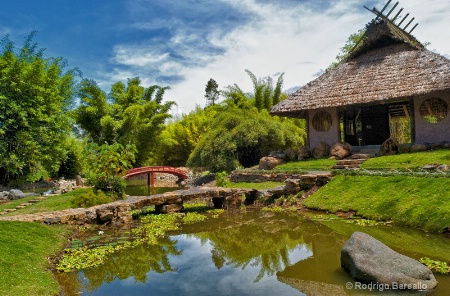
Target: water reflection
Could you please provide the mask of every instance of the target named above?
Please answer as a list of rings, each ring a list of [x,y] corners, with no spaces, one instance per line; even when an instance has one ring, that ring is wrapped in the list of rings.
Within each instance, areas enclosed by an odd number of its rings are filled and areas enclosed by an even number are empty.
[[[374,237],[382,236],[391,243],[398,236],[403,240],[396,244],[405,246],[401,253],[410,255],[415,247],[404,240],[405,235],[411,235],[423,246],[431,241],[435,248],[432,254],[443,254],[447,249],[447,239],[441,236],[432,236],[417,238],[421,233],[397,228],[364,228],[335,221],[331,224],[325,224],[302,218],[299,214],[250,212],[243,214],[225,213],[219,218],[183,226],[181,230],[161,240],[158,246],[142,246],[114,255],[100,267],[65,276],[59,279],[69,296],[79,291],[86,295],[254,295],[361,295],[367,291],[354,291],[345,289],[345,284],[352,280],[340,267],[340,249],[353,231],[373,232]],[[431,295],[445,295],[450,282],[448,277],[438,277],[439,286]],[[427,256],[434,257],[421,250]]]
[[[159,245],[140,245],[128,251],[114,254],[101,267],[87,270],[79,274],[85,291],[93,291],[105,283],[110,283],[116,280],[125,280],[132,277],[137,282],[146,283],[148,272],[163,273],[176,270],[171,265],[169,261],[169,256],[179,256],[182,252],[176,248],[177,241],[167,237],[160,240]]]
[[[138,185],[135,185],[131,186],[127,186],[125,189],[125,194],[132,196],[145,196],[152,195],[152,191],[146,186]],[[173,187],[155,187],[154,190],[154,194],[161,194],[167,192],[183,189],[183,187],[177,187],[171,186]]]

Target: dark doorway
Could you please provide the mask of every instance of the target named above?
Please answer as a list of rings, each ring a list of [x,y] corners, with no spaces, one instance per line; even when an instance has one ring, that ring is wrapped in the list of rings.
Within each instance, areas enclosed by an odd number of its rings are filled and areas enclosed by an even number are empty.
[[[387,105],[375,105],[373,106],[367,106],[361,107],[355,106],[347,107],[342,113],[342,125],[344,141],[354,146],[379,145],[389,138],[390,134],[389,125],[389,117]]]
[[[362,132],[361,111],[362,111],[360,107],[355,107],[346,107],[344,111],[342,112],[341,117],[341,132],[343,135],[342,140],[348,143],[353,146],[358,146],[362,145]]]
[[[381,144],[390,137],[388,109],[386,105],[379,105],[377,106],[373,106],[363,107],[362,112],[362,123],[363,145],[379,145]]]

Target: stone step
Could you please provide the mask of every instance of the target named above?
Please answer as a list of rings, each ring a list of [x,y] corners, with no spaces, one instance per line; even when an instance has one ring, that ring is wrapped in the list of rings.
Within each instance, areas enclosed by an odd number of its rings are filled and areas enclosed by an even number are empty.
[[[342,160],[338,160],[336,163],[336,165],[359,165],[363,163],[366,159],[344,159]]]
[[[355,164],[351,164],[353,165],[335,165],[331,168],[336,169],[358,169],[359,167],[359,165]]]

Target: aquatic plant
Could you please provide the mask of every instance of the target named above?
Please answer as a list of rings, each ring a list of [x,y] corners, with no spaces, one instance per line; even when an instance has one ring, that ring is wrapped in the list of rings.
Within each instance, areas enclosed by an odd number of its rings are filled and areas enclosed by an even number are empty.
[[[57,271],[69,272],[77,270],[95,267],[103,264],[109,255],[116,252],[135,247],[144,243],[151,244],[158,244],[158,238],[163,237],[167,231],[176,230],[179,228],[180,220],[181,215],[175,214],[167,214],[165,215],[150,215],[141,218],[142,225],[132,230],[132,236],[134,240],[125,242],[120,244],[90,247],[86,246],[79,248],[64,250],[64,254],[56,266]]]
[[[262,210],[264,212],[290,212],[297,211],[298,209],[297,207],[293,206],[287,207],[277,206],[273,206],[271,207],[263,207]]]
[[[429,259],[431,258],[425,257],[423,257],[419,259],[419,263],[420,262],[432,270],[438,272],[442,274],[448,274],[450,271],[450,267],[446,264],[448,263],[440,261]]]
[[[197,222],[205,220],[207,217],[204,215],[197,213],[188,213],[182,218],[182,222],[188,224]]]

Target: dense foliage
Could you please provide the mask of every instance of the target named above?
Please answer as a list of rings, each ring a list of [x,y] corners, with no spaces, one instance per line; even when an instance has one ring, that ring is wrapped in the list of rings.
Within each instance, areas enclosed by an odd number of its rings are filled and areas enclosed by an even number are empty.
[[[198,144],[200,138],[210,130],[211,125],[219,111],[215,108],[212,107],[204,109],[197,107],[196,109],[188,114],[183,114],[181,118],[177,120],[168,123],[165,129],[161,134],[158,141],[158,149],[154,156],[156,164],[175,166],[185,166],[190,154]]]
[[[246,110],[232,108],[228,110],[221,112],[217,118],[213,123],[210,131],[203,136],[189,158],[188,165],[196,167],[206,167],[214,172],[229,171],[241,166],[247,167],[257,164],[260,158],[267,155],[270,151],[299,146],[303,144],[304,134],[304,130],[290,121],[271,116],[266,112],[258,112],[254,109]]]
[[[156,140],[163,129],[166,120],[172,116],[169,113],[170,109],[175,103],[171,101],[163,103],[163,96],[168,87],[162,87],[155,85],[147,88],[141,87],[139,78],[128,79],[127,85],[119,81],[113,85],[109,97],[99,88],[95,81],[89,80],[82,80],[79,92],[81,103],[75,113],[76,121],[89,141],[99,144],[108,143],[108,144],[119,143],[123,145],[132,144],[136,146],[136,158],[133,164],[136,166],[141,166],[149,162],[151,153],[155,151],[155,144]]]
[[[87,152],[88,166],[87,176],[90,184],[94,186],[94,188],[106,192],[110,192],[111,195],[117,198],[121,198],[123,196],[126,185],[123,178],[125,175],[127,170],[131,168],[134,160],[134,155],[136,151],[134,145],[126,145],[124,148],[120,143],[115,143],[110,145],[104,144],[100,146],[94,143],[86,147]]]
[[[6,37],[1,41],[2,50],[0,54],[0,183],[6,184],[12,181],[33,181],[43,176],[43,172],[50,174],[58,170],[60,162],[66,157],[65,142],[71,131],[71,123],[67,113],[73,102],[74,77],[78,75],[76,70],[63,71],[67,64],[63,58],[44,58],[42,49],[37,49],[37,44],[32,42],[33,34],[30,34],[22,48],[16,49],[12,41]]]

